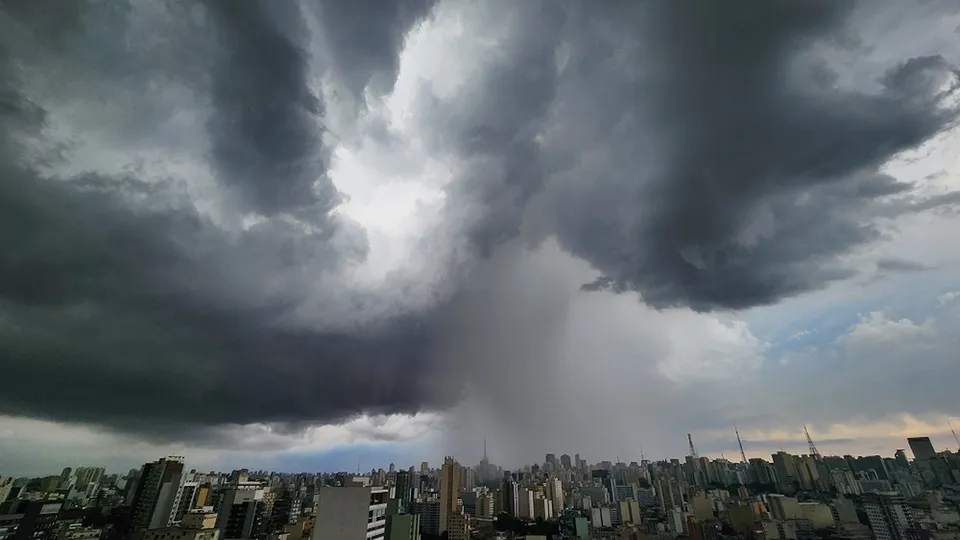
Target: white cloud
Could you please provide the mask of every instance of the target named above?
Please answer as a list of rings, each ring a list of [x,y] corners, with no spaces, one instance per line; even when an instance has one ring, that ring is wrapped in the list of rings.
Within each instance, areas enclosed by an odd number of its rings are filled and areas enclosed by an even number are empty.
[[[865,355],[874,353],[890,347],[905,347],[916,348],[925,347],[928,341],[936,335],[935,320],[929,319],[920,325],[906,317],[895,321],[882,312],[872,312],[861,316],[860,321],[850,329],[849,333],[841,338],[842,344],[849,354],[858,355]]]
[[[960,292],[956,291],[951,291],[941,295],[937,298],[937,302],[938,306],[944,306],[952,302],[958,298],[960,298]]]

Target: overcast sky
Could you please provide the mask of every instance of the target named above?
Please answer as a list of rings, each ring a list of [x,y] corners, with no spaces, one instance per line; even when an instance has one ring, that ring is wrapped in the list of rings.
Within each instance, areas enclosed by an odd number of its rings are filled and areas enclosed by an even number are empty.
[[[487,438],[491,461],[510,467],[541,460],[545,452],[579,454],[591,460],[682,457],[689,432],[703,455],[735,457],[737,424],[749,457],[805,450],[804,423],[824,453],[893,453],[909,436],[930,435],[938,448],[955,447],[947,422],[959,423],[960,337],[960,133],[954,129],[960,110],[960,11],[951,0],[684,2],[513,1],[125,0],[15,0],[0,10],[0,474],[38,474],[83,464],[122,470],[173,452],[198,468],[334,469],[438,462],[445,453],[475,464]]]

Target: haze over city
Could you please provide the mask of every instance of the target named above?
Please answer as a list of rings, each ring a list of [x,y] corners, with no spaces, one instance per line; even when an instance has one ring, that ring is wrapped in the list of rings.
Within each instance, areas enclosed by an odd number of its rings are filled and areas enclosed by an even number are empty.
[[[645,2],[411,0],[406,2],[13,0],[0,7],[0,475],[43,476],[85,463],[123,472],[166,455],[183,455],[199,470],[334,471],[442,461],[479,462],[486,438],[492,460],[509,469],[540,461],[549,451],[579,452],[587,461],[665,459],[686,455],[689,432],[702,456],[739,460],[735,423],[748,458],[806,452],[805,424],[823,455],[892,455],[908,437],[931,437],[938,451],[954,447],[949,423],[960,425],[960,348],[958,80],[960,11],[948,0]]]

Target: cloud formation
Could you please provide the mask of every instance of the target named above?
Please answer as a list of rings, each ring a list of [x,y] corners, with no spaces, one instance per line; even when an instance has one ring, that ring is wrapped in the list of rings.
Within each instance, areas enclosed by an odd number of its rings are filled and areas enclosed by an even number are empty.
[[[869,36],[858,32],[875,15],[850,3],[771,1],[756,5],[649,3],[625,5],[578,1],[396,2],[384,11],[367,2],[208,1],[197,4],[113,0],[72,4],[77,9],[50,21],[31,3],[5,3],[0,19],[0,348],[5,376],[19,382],[0,394],[0,414],[96,424],[166,440],[212,437],[210,426],[265,425],[284,433],[369,415],[448,410],[465,401],[506,422],[516,406],[535,412],[502,429],[520,438],[531,420],[557,414],[556,401],[545,398],[588,374],[558,368],[581,361],[598,335],[568,314],[599,312],[609,291],[620,309],[669,309],[669,316],[645,337],[651,350],[628,369],[633,377],[682,394],[698,392],[688,381],[760,371],[769,345],[740,320],[723,312],[770,305],[858,275],[848,257],[885,237],[884,221],[957,204],[956,193],[929,194],[881,169],[899,153],[919,147],[953,125],[957,117],[955,60],[939,49],[872,59],[868,76],[847,80],[839,61],[852,50],[869,58]],[[374,280],[356,277],[373,258],[369,230],[343,211],[349,180],[333,178],[338,151],[398,153],[413,146],[450,171],[441,206],[399,268],[384,268]],[[443,38],[437,57],[455,66],[405,88],[409,101],[393,112],[408,37],[427,26]],[[682,327],[710,336],[709,347],[661,339]],[[629,361],[625,342],[618,352],[597,344],[595,362]],[[886,256],[873,268],[902,273],[916,268],[906,260]],[[632,392],[626,380],[612,383],[612,391]],[[346,129],[332,134],[328,116]]]

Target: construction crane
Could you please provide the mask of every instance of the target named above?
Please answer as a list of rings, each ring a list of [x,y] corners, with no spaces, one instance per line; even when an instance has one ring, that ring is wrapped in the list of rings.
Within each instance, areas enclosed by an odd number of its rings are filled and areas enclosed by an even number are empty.
[[[806,425],[804,424],[803,428],[804,428],[805,435],[808,443],[808,450],[810,455],[817,461],[821,461],[822,457],[816,447],[810,435]]]
[[[748,462],[738,430],[734,423],[735,432],[738,444],[740,451],[743,465],[748,463]]]
[[[691,434],[687,434],[688,439],[689,447],[690,454],[695,462],[697,462],[699,458],[698,454],[693,443]]]
[[[948,425],[950,428],[952,434],[957,444],[958,448],[958,452],[960,452],[960,438],[957,434],[949,420],[948,421]]]

